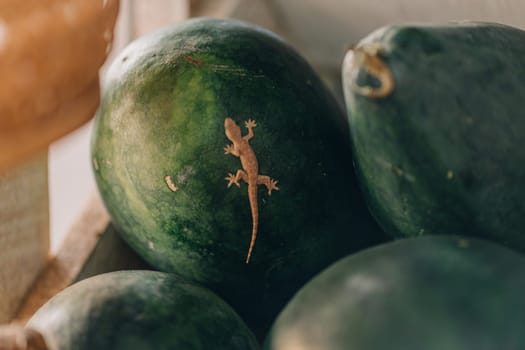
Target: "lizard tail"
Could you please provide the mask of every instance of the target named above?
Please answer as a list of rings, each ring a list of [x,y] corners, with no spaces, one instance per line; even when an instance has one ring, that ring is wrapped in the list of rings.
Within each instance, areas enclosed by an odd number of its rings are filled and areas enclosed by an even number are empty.
[[[257,185],[249,184],[248,189],[249,199],[252,217],[252,233],[251,240],[246,260],[246,264],[250,263],[249,262],[254,248],[257,235],[258,225],[258,214],[257,191]]]

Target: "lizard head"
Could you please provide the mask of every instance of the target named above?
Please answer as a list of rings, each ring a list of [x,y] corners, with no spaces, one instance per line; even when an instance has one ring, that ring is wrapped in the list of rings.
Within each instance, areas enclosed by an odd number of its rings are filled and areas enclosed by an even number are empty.
[[[233,142],[242,138],[241,134],[241,130],[239,126],[236,124],[234,120],[228,117],[226,117],[224,123],[225,133],[228,139]]]

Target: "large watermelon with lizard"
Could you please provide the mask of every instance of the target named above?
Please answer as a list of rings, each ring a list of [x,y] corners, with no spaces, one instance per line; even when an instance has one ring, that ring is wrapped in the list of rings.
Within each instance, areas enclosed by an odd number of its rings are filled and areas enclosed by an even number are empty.
[[[313,275],[339,258],[359,249],[382,241],[383,237],[363,204],[352,168],[347,124],[340,107],[307,63],[281,39],[266,30],[231,20],[197,19],[164,29],[135,41],[116,58],[105,78],[101,105],[95,122],[92,153],[95,176],[104,201],[123,238],[153,266],[209,287],[226,299],[253,328],[265,329],[293,293]]]

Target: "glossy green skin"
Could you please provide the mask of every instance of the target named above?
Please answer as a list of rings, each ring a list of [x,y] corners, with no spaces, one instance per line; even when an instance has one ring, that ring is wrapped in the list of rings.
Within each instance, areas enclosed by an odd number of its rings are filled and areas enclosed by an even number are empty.
[[[359,84],[366,84],[367,74],[361,74],[355,78],[349,74],[350,63],[346,60],[343,69],[344,87],[357,170],[372,213],[387,232],[397,237],[416,236],[423,234],[456,234],[479,236],[525,250],[525,236],[522,230],[525,224],[525,168],[523,103],[525,96],[525,32],[501,25],[472,23],[437,27],[397,26],[385,28],[370,35],[360,45],[378,44],[382,49],[381,55],[394,77],[396,86],[392,95],[378,99],[368,98],[355,93],[350,85],[357,78]]]
[[[133,43],[115,61],[107,74],[100,111],[96,119],[92,149],[98,187],[113,219],[127,242],[153,266],[210,287],[234,306],[252,327],[266,328],[295,291],[317,272],[345,254],[384,240],[366,209],[353,172],[347,125],[344,115],[312,70],[293,50],[270,32],[235,21],[199,19],[152,34]],[[258,159],[259,173],[278,180],[279,190],[268,196],[265,186],[258,186],[259,226],[256,244],[250,263],[245,263],[251,237],[252,223],[247,186],[242,180],[239,187],[227,188],[225,177],[241,168],[240,158],[224,154],[224,147],[231,143],[225,136],[224,121],[227,116],[233,118],[246,134],[245,121],[252,118],[258,123],[250,143]],[[176,192],[170,190],[164,180],[167,174],[178,188]]]
[[[233,309],[213,293],[201,287],[187,283],[172,275],[154,271],[123,271],[100,275],[82,281],[64,290],[39,309],[27,325],[39,331],[44,335],[50,349],[71,350],[160,350],[177,349],[200,350],[218,349],[229,350],[257,350],[259,346],[254,336]]]
[[[265,350],[379,350],[392,349],[415,350],[488,350],[497,349],[516,350],[523,349],[525,342],[523,327],[525,320],[525,301],[522,294],[525,284],[525,257],[501,246],[486,241],[448,236],[429,236],[405,239],[375,247],[343,259],[321,273],[300,290],[279,316],[264,346]]]

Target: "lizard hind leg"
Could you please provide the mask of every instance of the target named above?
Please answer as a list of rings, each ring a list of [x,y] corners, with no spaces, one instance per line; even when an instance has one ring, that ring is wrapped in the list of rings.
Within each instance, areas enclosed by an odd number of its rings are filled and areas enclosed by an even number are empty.
[[[240,187],[239,180],[241,180],[241,179],[247,183],[248,183],[248,176],[244,170],[238,170],[236,174],[234,175],[231,173],[229,173],[225,180],[229,181],[228,185],[226,186],[229,188],[234,184],[238,187]]]
[[[278,192],[279,188],[277,186],[277,180],[273,180],[268,176],[263,175],[259,175],[257,180],[257,184],[262,184],[266,186],[268,190],[268,194],[271,195],[272,190],[277,190]]]

